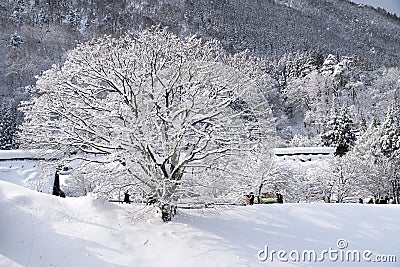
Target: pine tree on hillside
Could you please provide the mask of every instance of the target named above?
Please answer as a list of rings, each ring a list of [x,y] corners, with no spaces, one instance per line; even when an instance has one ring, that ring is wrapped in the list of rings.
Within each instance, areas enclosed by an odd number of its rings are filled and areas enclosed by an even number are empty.
[[[383,155],[387,157],[392,157],[400,151],[400,109],[398,103],[392,102],[389,108],[384,121],[383,122],[381,128],[381,132],[379,140],[379,146]]]
[[[322,66],[321,71],[322,73],[326,73],[333,74],[335,70],[335,67],[338,63],[338,58],[335,56],[331,54],[329,54],[324,61]]]
[[[386,163],[387,169],[388,169],[387,176],[387,180],[391,187],[392,193],[395,199],[399,199],[400,195],[400,175],[399,177],[400,169],[400,108],[395,96],[390,105],[380,129],[376,146],[377,150],[380,151],[381,157],[378,158],[378,164],[382,166],[381,162]]]
[[[0,149],[11,149],[16,148],[15,140],[15,136],[17,129],[17,113],[16,109],[10,106],[11,107],[4,106],[0,106]]]
[[[353,122],[346,112],[346,109],[343,109],[338,113],[334,107],[331,112],[331,116],[329,121],[327,123],[327,130],[324,134],[320,135],[324,146],[335,146],[336,150],[335,155],[342,156],[346,154],[354,143],[356,139],[355,135],[352,128]]]
[[[359,132],[362,134],[366,132],[368,128],[366,120],[363,114],[361,114],[360,126],[359,127]]]

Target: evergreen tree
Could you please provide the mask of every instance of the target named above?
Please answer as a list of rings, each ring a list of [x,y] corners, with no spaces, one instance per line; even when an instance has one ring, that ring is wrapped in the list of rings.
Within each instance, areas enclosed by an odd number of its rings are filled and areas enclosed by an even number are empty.
[[[350,148],[354,143],[356,139],[355,135],[352,128],[353,126],[353,122],[346,112],[346,109],[342,109],[339,114],[337,112],[335,108],[333,108],[331,113],[331,117],[327,124],[327,131],[323,134],[321,136],[322,141],[325,146],[335,146],[336,150],[335,155],[342,156],[346,154],[350,149]]]
[[[380,155],[381,153],[377,145],[379,138],[379,133],[381,125],[381,124],[374,114],[369,125],[365,130],[366,131],[362,130],[360,135],[356,142],[355,147],[355,153],[356,153],[361,157],[370,157],[368,156],[376,157]]]
[[[12,105],[0,105],[0,149],[11,149],[16,148],[15,137],[14,139],[17,129],[17,112],[16,108],[11,106]]]
[[[390,184],[392,191],[393,196],[398,200],[400,196],[400,178],[399,174],[400,170],[399,165],[400,167],[400,109],[398,103],[398,97],[395,95],[389,107],[384,120],[381,126],[379,133],[379,137],[377,146],[381,153],[381,161],[386,163],[388,171],[387,179]]]
[[[393,102],[390,106],[386,115],[385,119],[382,124],[381,129],[379,141],[379,147],[383,155],[390,158],[395,157],[396,154],[398,154],[400,147],[400,109],[397,103]]]
[[[363,114],[361,114],[361,119],[360,123],[359,132],[362,134],[366,132],[367,130],[368,129],[366,120]]]

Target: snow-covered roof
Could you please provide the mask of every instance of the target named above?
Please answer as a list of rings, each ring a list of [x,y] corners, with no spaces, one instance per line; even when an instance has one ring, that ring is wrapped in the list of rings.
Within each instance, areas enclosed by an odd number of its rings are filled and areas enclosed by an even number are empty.
[[[30,160],[28,159],[36,160],[48,158],[54,158],[54,155],[50,156],[51,155],[51,151],[36,150],[0,150],[0,159],[1,161],[10,160]]]
[[[288,148],[276,148],[275,147],[274,152],[276,156],[282,156],[289,155],[287,156],[298,155],[327,155],[332,154],[336,151],[336,147],[290,147]]]

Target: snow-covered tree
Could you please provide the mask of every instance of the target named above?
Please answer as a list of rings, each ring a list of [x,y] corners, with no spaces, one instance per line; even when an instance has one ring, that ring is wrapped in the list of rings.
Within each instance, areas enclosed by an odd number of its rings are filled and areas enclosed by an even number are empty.
[[[251,166],[250,165],[247,172],[248,178],[248,182],[243,184],[248,185],[247,192],[254,191],[259,201],[262,193],[266,192],[281,193],[287,196],[292,195],[291,189],[291,185],[296,184],[293,179],[293,175],[289,169],[277,163],[273,156],[269,153],[258,153],[256,150],[250,162]]]
[[[255,144],[268,138],[273,131],[269,108],[261,92],[268,84],[269,77],[264,73],[264,62],[245,54],[227,55],[215,41],[206,42],[193,38],[183,41],[164,30],[151,29],[144,31],[137,36],[125,35],[119,38],[105,37],[81,45],[69,52],[63,66],[54,66],[39,78],[35,87],[37,95],[21,109],[25,112],[26,122],[22,125],[21,142],[27,146],[57,150],[64,160],[81,160],[90,164],[81,164],[79,169],[90,181],[94,177],[104,182],[97,190],[111,193],[112,188],[128,186],[145,197],[154,199],[160,204],[173,202],[183,196],[192,196],[199,193],[194,184],[206,186],[208,178],[197,174],[206,169],[218,172],[234,171],[235,162],[246,160],[246,154]],[[109,172],[99,173],[94,166],[99,166]]]
[[[334,193],[334,187],[336,183],[335,178],[332,174],[331,166],[323,168],[316,170],[312,175],[308,176],[308,179],[305,179],[304,185],[305,189],[305,200],[310,202],[317,201],[323,201],[330,204],[333,199]]]
[[[378,158],[378,163],[380,167],[385,167],[386,181],[390,183],[393,194],[396,199],[399,197],[400,189],[400,166],[399,168],[400,160],[400,108],[398,102],[399,96],[395,94],[392,102],[388,109],[385,119],[380,127],[378,143],[378,148],[383,156]]]
[[[0,106],[0,149],[12,149],[17,147],[16,140],[15,142],[15,137],[17,129],[17,108],[11,103],[1,103]]]
[[[368,91],[370,93],[364,101],[370,99],[372,99],[368,101],[371,101],[370,108],[372,108],[374,113],[378,119],[383,120],[385,117],[387,112],[387,108],[391,105],[394,99],[396,99],[396,94],[399,94],[400,90],[400,82],[399,78],[400,74],[400,70],[397,66],[397,68],[384,68],[375,73],[375,77],[373,81],[371,81],[371,86]]]
[[[16,33],[14,33],[10,38],[9,42],[10,46],[15,47],[20,47],[20,45],[24,43],[23,39]]]
[[[324,61],[324,62],[321,68],[321,71],[326,73],[333,74],[335,73],[336,68],[337,64],[338,66],[339,60],[338,56],[332,55],[334,54],[329,54]]]
[[[293,136],[293,137],[290,141],[290,146],[295,147],[311,147],[316,146],[316,141],[311,139],[310,137],[298,134],[297,134]]]
[[[399,103],[396,101],[391,104],[386,115],[385,119],[382,124],[380,137],[379,140],[379,144],[381,152],[387,157],[392,157],[396,155],[400,156],[398,152],[399,152],[400,148],[400,110]]]
[[[303,126],[307,129],[306,134],[313,136],[317,136],[323,132],[325,123],[329,114],[329,108],[333,98],[334,90],[333,78],[327,75],[323,75],[317,71],[312,71],[304,77],[292,80],[288,84],[283,93],[286,98],[286,103],[290,108],[291,112],[290,116],[296,121],[303,120]]]
[[[325,172],[324,183],[325,187],[325,195],[329,201],[325,200],[325,201],[330,202],[334,198],[340,203],[347,197],[356,197],[360,196],[360,191],[358,186],[359,172],[359,166],[355,164],[353,159],[351,158],[352,156],[346,154],[340,157],[334,157],[331,161],[328,168]]]
[[[322,141],[325,146],[335,146],[336,150],[335,155],[342,156],[348,152],[353,144],[356,138],[352,128],[353,127],[353,123],[346,109],[342,109],[339,114],[333,106],[331,113],[330,119],[327,123],[327,131],[323,134],[321,136]]]
[[[358,186],[360,190],[376,198],[390,193],[391,191],[394,197],[398,197],[399,193],[399,177],[398,158],[397,154],[391,145],[395,135],[396,127],[393,128],[389,126],[395,120],[389,119],[396,116],[395,107],[391,106],[388,111],[384,125],[380,123],[374,118],[365,132],[359,137],[354,146],[354,150],[348,154],[353,156],[347,158],[351,165],[358,166]]]

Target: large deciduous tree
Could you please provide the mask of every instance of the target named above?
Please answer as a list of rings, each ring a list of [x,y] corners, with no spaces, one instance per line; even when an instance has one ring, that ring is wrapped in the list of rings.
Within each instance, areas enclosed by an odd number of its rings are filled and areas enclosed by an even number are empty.
[[[26,120],[22,126],[21,141],[25,146],[57,150],[64,160],[79,159],[80,181],[89,180],[104,192],[111,192],[113,188],[128,186],[159,203],[172,203],[181,197],[198,194],[201,186],[207,186],[207,178],[213,176],[210,170],[224,174],[235,169],[235,161],[246,161],[246,153],[257,143],[267,145],[266,141],[273,131],[269,108],[263,96],[263,92],[270,82],[265,72],[265,63],[246,54],[230,55],[224,53],[218,43],[213,41],[203,42],[195,38],[182,40],[164,30],[152,29],[143,32],[136,36],[126,35],[118,38],[104,37],[79,45],[67,54],[65,63],[61,66],[54,66],[39,78],[33,90],[37,95],[23,106]],[[93,178],[101,182],[93,183]],[[200,173],[207,173],[206,178]]]

